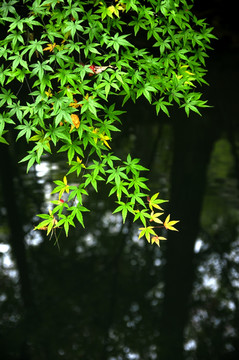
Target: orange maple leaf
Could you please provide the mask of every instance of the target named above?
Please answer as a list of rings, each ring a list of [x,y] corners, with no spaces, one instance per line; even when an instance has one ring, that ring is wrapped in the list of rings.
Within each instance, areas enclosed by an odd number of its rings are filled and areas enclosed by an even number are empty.
[[[80,121],[78,115],[74,114],[71,114],[71,118],[73,123],[73,125],[71,125],[71,131],[75,126],[77,130],[78,129],[80,125]]]
[[[74,97],[73,102],[74,103],[71,103],[68,105],[74,108],[78,108],[79,106],[83,106],[82,105],[78,103],[76,99]]]
[[[48,46],[44,48],[43,51],[48,51],[52,52],[56,45],[56,43],[50,44],[50,43],[46,45]]]

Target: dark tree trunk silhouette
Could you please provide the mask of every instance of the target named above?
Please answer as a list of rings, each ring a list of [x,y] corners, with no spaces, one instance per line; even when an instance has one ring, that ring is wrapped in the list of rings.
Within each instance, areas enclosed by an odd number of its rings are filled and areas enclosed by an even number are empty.
[[[160,360],[179,360],[183,359],[183,343],[184,329],[187,322],[189,307],[190,297],[192,290],[194,278],[194,245],[198,233],[200,222],[200,213],[202,205],[207,171],[207,167],[215,137],[215,132],[212,124],[209,119],[195,117],[182,120],[177,118],[174,124],[174,156],[172,168],[171,191],[171,196],[170,203],[174,219],[180,219],[179,227],[179,233],[169,232],[167,244],[165,274],[164,273],[165,284],[164,300],[162,310],[160,344]]]
[[[25,243],[24,239],[25,235],[23,228],[23,223],[20,209],[18,201],[19,197],[17,193],[18,190],[16,185],[18,178],[16,170],[16,164],[14,164],[13,158],[10,154],[10,147],[4,144],[1,144],[1,162],[0,160],[2,194],[7,213],[8,224],[10,233],[9,237],[9,241],[13,258],[16,264],[16,268],[18,273],[20,292],[24,311],[25,337],[25,342],[23,342],[20,358],[26,360],[30,358],[27,342],[27,334],[31,331],[29,328],[34,311],[33,298],[29,275],[29,269],[27,259]],[[11,145],[11,152],[14,148],[14,145]]]
[[[180,219],[179,233],[169,232],[168,237],[166,255],[166,263],[164,275],[165,288],[161,322],[160,321],[161,334],[159,342],[160,360],[183,360],[183,353],[184,333],[190,309],[190,299],[193,287],[195,269],[194,258],[194,247],[200,225],[200,214],[203,200],[207,174],[207,167],[215,140],[224,132],[230,135],[233,131],[234,115],[237,111],[237,98],[236,85],[239,74],[238,67],[238,53],[234,52],[231,57],[226,53],[217,54],[217,59],[212,59],[208,67],[210,77],[208,81],[214,86],[205,91],[205,98],[209,99],[209,104],[214,106],[211,117],[209,112],[201,117],[195,116],[183,120],[175,116],[174,127],[174,157],[172,166],[170,206],[174,219]],[[227,68],[231,68],[231,75],[234,79],[233,87],[227,73]],[[238,165],[235,156],[235,145],[232,151],[234,156],[236,172]]]

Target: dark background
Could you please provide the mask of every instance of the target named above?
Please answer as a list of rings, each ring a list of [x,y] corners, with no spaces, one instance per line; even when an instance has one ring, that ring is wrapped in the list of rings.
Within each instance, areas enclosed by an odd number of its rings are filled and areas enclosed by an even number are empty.
[[[55,235],[49,240],[44,233],[31,230],[37,222],[35,214],[46,211],[48,205],[46,197],[51,191],[52,180],[63,177],[66,172],[63,158],[45,159],[46,173],[42,178],[37,167],[25,175],[26,166],[17,164],[23,156],[22,143],[8,147],[1,144],[0,233],[0,243],[8,245],[0,253],[0,355],[3,360],[53,360],[57,359],[76,360],[118,360],[122,359],[163,360],[239,360],[239,242],[238,238],[239,220],[239,124],[238,120],[239,46],[239,35],[235,4],[223,1],[199,1],[195,2],[195,12],[198,17],[207,19],[218,39],[212,45],[215,51],[210,51],[207,62],[209,87],[201,89],[212,107],[202,111],[202,116],[193,115],[188,119],[182,110],[173,109],[170,118],[155,115],[155,110],[141,100],[136,107],[128,106],[121,135],[115,139],[115,152],[122,157],[129,153],[142,159],[143,165],[151,168],[150,185],[153,191],[171,200],[167,208],[175,219],[180,219],[179,232],[169,232],[168,241],[162,243],[160,248],[147,244],[145,240],[137,241],[137,226],[129,222],[122,226],[120,218],[110,216],[113,205],[104,188],[97,194],[90,194],[87,205],[93,211],[85,217],[86,230],[79,228],[72,230],[68,239],[62,233],[59,237],[59,247],[54,245]]]

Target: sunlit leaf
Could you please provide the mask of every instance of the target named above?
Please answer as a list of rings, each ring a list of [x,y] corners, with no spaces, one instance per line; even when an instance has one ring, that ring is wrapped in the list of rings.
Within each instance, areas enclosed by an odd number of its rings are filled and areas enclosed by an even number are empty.
[[[179,222],[179,220],[175,221],[175,220],[170,221],[170,216],[169,214],[164,222],[164,227],[169,230],[178,231],[173,225],[174,225]]]

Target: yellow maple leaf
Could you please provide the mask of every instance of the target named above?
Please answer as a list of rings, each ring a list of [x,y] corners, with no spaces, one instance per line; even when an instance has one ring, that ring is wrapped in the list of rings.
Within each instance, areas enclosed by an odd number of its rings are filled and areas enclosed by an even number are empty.
[[[149,207],[153,212],[153,207],[158,209],[160,210],[164,210],[157,204],[163,202],[159,199],[157,199],[157,198],[159,194],[159,192],[155,194],[150,198],[149,198],[148,202],[149,200]]]
[[[151,222],[155,222],[160,224],[164,223],[159,219],[159,215],[160,216],[164,213],[154,213],[154,211],[151,212],[151,217],[149,221]]]
[[[185,72],[188,74],[194,76],[192,75],[196,75],[195,74],[191,72],[186,70]]]
[[[167,229],[174,231],[179,231],[172,225],[174,225],[180,221],[174,221],[176,220],[170,221],[170,214],[169,214],[166,219],[164,223],[164,227]]]
[[[53,96],[52,92],[50,88],[49,87],[47,92],[46,90],[45,93],[47,96],[48,97],[52,97]]]
[[[82,163],[82,159],[80,159],[77,155],[77,161],[80,165],[81,164],[82,167],[85,168],[87,167],[83,164],[85,163]]]
[[[108,12],[107,11],[108,16],[111,16],[109,17],[113,18],[113,14],[115,14],[118,18],[119,16],[119,12],[117,8],[113,5],[112,5],[107,8]]]
[[[116,7],[118,10],[125,11],[126,7],[126,4],[117,4]]]
[[[116,3],[116,8],[119,10],[125,11],[126,8],[126,4],[119,2],[119,0],[115,0],[115,1],[117,4]]]
[[[63,181],[66,186],[67,186],[67,180],[66,176],[64,176]]]
[[[99,131],[99,129],[97,128],[93,128],[92,132],[95,136],[94,137],[94,142],[97,143],[98,139],[98,135],[97,135]]]
[[[69,193],[70,187],[69,189],[69,185],[68,185],[66,176],[64,176],[63,181],[63,182],[65,186],[60,190],[59,195],[59,200],[60,200],[64,192]]]
[[[168,240],[164,237],[154,236],[153,238],[152,236],[151,243],[151,244],[156,243],[160,248],[160,240]]]
[[[111,148],[108,143],[107,140],[111,140],[107,135],[99,134],[99,137],[102,143],[103,142],[110,150]]]

